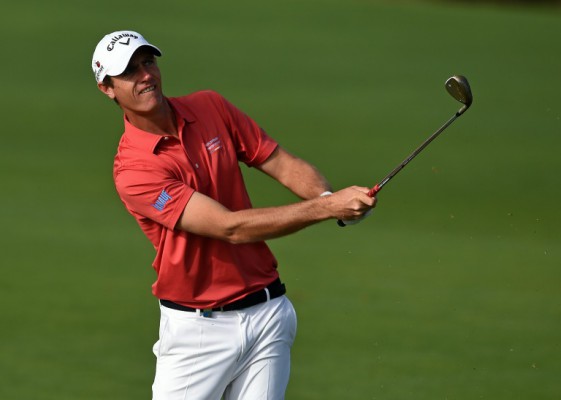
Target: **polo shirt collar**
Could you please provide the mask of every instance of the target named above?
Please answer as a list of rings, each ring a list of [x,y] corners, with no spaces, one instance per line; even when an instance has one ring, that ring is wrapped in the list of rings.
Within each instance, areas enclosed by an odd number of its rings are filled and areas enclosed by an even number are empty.
[[[196,121],[196,116],[183,104],[181,102],[178,98],[166,98],[171,105],[173,110],[174,110],[178,120],[183,119],[189,123],[192,123]]]
[[[140,129],[136,127],[130,123],[124,114],[124,124],[125,126],[124,137],[128,139],[128,143],[134,145],[132,146],[146,152],[154,153],[156,148],[158,144],[163,138],[163,136],[151,133]]]
[[[125,127],[124,136],[130,139],[135,147],[147,152],[154,153],[161,140],[163,140],[164,136],[148,132],[140,129],[131,124],[124,114],[124,125]],[[178,100],[173,98],[165,98],[171,105],[177,120],[179,134],[183,129],[186,123],[192,123],[196,121],[195,116],[189,110],[182,106]]]

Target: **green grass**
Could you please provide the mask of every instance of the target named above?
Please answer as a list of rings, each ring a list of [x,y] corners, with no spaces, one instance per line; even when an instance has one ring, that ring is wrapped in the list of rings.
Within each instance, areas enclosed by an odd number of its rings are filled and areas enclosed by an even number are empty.
[[[96,43],[107,32],[122,28],[139,30],[165,52],[160,62],[167,94],[173,96],[208,88],[217,90],[255,118],[283,146],[316,164],[336,186],[373,185],[460,107],[444,92],[444,79],[458,73],[468,76],[475,96],[473,107],[384,189],[374,215],[359,225],[343,229],[328,221],[297,234],[270,242],[300,320],[287,399],[551,399],[561,397],[561,348],[558,335],[561,328],[561,208],[560,170],[561,122],[560,10],[471,6],[461,3],[292,0],[268,3],[246,0],[234,2],[136,2],[132,10],[129,3],[14,2],[2,13],[0,30],[9,40],[4,45],[3,141],[0,147],[0,175],[5,189],[0,201],[2,257],[0,353],[0,399],[149,399],[154,366],[151,347],[157,336],[158,310],[151,293],[153,250],[117,198],[111,178],[112,159],[123,126],[119,110],[96,89],[89,63]],[[294,197],[251,169],[244,171],[256,207],[295,201]]]

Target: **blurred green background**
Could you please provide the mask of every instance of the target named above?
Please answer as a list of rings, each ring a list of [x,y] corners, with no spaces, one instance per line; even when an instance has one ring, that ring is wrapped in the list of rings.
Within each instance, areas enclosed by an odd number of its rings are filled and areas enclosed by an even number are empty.
[[[158,307],[151,294],[153,250],[119,200],[112,183],[112,160],[122,129],[121,111],[97,90],[90,67],[94,47],[104,34],[119,29],[138,30],[165,52],[160,62],[166,95],[175,96],[202,89],[215,89],[249,114],[286,148],[316,164],[337,188],[352,184],[373,186],[460,107],[444,90],[444,80],[456,73],[469,78],[475,98],[473,107],[385,188],[374,215],[357,226],[339,229],[332,220],[271,243],[300,320],[287,399],[561,399],[561,178],[561,54],[561,9],[460,2],[335,0],[223,1],[50,2],[25,0],[4,5],[0,25],[4,40],[0,177],[4,187],[0,201],[2,255],[0,353],[0,399],[149,399],[154,368],[151,346],[157,337]],[[244,169],[256,207],[296,201],[287,191],[252,170]]]

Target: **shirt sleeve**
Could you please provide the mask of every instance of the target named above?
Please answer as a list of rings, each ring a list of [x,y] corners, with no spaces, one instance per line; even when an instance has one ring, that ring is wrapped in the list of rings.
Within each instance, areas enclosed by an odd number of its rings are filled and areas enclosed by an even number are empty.
[[[132,166],[121,167],[115,173],[115,183],[118,194],[129,212],[140,215],[158,223],[169,229],[174,229],[187,203],[196,190],[186,185],[164,169],[160,169],[141,164]]]
[[[235,146],[238,160],[251,167],[259,165],[266,161],[279,144],[274,140],[251,118],[240,110],[219,94],[213,93],[218,104],[221,110],[222,115],[230,129],[232,140]]]

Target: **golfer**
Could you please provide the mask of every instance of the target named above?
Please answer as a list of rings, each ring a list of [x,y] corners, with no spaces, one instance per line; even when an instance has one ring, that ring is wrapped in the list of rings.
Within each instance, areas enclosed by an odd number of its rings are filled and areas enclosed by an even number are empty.
[[[157,276],[152,293],[159,299],[161,315],[158,342],[152,347],[157,359],[153,391],[153,400],[283,399],[289,377],[290,351],[296,333],[296,315],[277,272],[277,262],[264,240],[280,237],[327,219],[360,220],[377,202],[367,195],[369,188],[354,186],[332,193],[329,183],[313,166],[285,150],[250,118],[216,92],[203,91],[176,98],[163,96],[161,74],[156,61],[163,53],[155,46],[150,44],[136,31],[118,31],[104,36],[95,49],[92,66],[98,88],[124,111],[124,130],[114,162],[114,181],[121,200],[155,248],[154,266]],[[252,208],[239,166],[240,162],[258,169],[279,182],[303,200],[294,204],[267,208]]]

